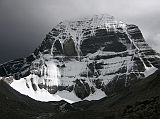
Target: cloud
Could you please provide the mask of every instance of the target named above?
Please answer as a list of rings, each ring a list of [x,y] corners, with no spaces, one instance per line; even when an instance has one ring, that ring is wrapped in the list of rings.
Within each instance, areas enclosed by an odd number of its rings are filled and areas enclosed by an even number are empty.
[[[160,33],[159,33],[155,35],[152,40],[149,41],[149,43],[153,48],[155,50],[159,52],[160,54]]]

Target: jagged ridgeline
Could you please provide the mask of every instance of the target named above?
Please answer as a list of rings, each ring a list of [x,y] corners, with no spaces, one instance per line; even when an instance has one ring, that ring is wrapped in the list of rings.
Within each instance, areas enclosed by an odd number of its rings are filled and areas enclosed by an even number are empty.
[[[142,79],[148,76],[154,72],[159,68],[160,64],[160,58],[159,54],[154,51],[145,41],[143,36],[139,28],[135,25],[130,24],[126,24],[122,22],[117,20],[112,16],[104,14],[102,15],[97,15],[80,19],[73,21],[65,21],[60,23],[56,26],[48,33],[40,46],[29,56],[25,58],[21,58],[1,65],[0,68],[0,75],[2,79],[6,81],[15,89],[23,94],[28,95],[33,98],[37,100],[46,101],[57,101],[63,99],[69,102],[74,102],[84,100],[97,100],[111,94],[116,93],[124,89],[130,85],[137,80]]]

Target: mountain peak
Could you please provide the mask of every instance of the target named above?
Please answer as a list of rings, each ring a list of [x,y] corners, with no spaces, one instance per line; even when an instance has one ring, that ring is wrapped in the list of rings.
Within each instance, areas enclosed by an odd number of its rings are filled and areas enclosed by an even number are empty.
[[[79,30],[83,29],[81,28],[85,29],[90,28],[96,29],[94,28],[101,28],[105,27],[104,28],[108,25],[117,25],[118,23],[122,23],[121,21],[117,21],[113,16],[106,14],[99,14],[101,15],[97,15],[82,17],[77,19],[69,20],[64,21],[59,23],[55,28],[58,29],[62,30],[63,29]]]
[[[104,14],[101,15],[95,15],[90,17],[86,17],[78,19],[79,20],[65,21],[60,23],[56,26],[48,33],[40,46],[29,56],[25,58],[21,58],[17,60],[12,61],[0,66],[0,76],[4,76],[7,81],[8,77],[13,81],[9,81],[11,86],[18,91],[35,99],[43,101],[51,101],[64,99],[70,102],[74,102],[84,100],[97,100],[117,92],[124,89],[128,86],[132,85],[134,81],[145,78],[155,72],[160,65],[160,58],[154,50],[146,43],[144,38],[138,26],[134,25],[129,25],[117,20],[112,16]]]
[[[66,20],[66,22],[71,22],[84,21],[101,21],[99,20],[104,21],[106,21],[110,19],[114,20],[115,18],[112,16],[108,14],[96,14],[94,15],[90,15],[82,17],[81,17],[74,19],[70,20]]]

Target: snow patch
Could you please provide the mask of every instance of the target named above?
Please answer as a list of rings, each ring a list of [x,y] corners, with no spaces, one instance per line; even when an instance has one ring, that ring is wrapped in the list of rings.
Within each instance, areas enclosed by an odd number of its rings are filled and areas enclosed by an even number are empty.
[[[89,96],[84,99],[85,100],[90,100],[88,101],[95,100],[100,100],[102,98],[106,97],[106,95],[101,89],[97,89],[94,93],[89,95]]]
[[[83,101],[79,98],[78,98],[74,92],[75,91],[68,92],[70,91],[62,90],[64,91],[59,91],[55,94],[65,99],[67,99],[73,102]]]
[[[41,101],[47,102],[50,101],[57,101],[64,100],[70,103],[72,103],[74,102],[68,99],[63,98],[56,94],[50,94],[47,90],[43,89],[38,89],[40,88],[36,85],[38,84],[35,84],[37,87],[38,88],[37,91],[34,91],[33,87],[32,89],[32,85],[31,82],[26,82],[27,81],[23,78],[19,79],[21,80],[14,80],[11,84],[10,86],[22,94],[26,95],[36,100]],[[29,85],[29,89],[26,85],[26,83]]]
[[[152,66],[153,67],[147,67],[145,71],[144,72],[145,77],[147,77],[154,73],[157,69],[158,71],[158,69]]]

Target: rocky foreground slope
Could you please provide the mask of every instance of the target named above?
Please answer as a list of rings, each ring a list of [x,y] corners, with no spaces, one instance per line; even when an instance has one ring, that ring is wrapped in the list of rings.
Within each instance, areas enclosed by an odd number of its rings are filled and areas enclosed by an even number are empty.
[[[7,84],[3,81],[1,79],[0,84],[0,115],[1,119],[156,119],[160,118],[160,92],[159,94],[160,86],[160,71],[157,70],[156,72],[152,74],[148,77],[143,80],[138,80],[126,89],[114,94],[99,100],[95,101],[81,101],[76,103],[70,104],[64,101],[52,102],[39,102],[32,99],[26,96],[22,95],[13,89]]]
[[[112,16],[104,14],[102,15],[97,15],[90,17],[79,19],[75,21],[65,21],[60,23],[51,30],[46,36],[42,43],[30,56],[11,61],[4,64],[0,65],[0,73],[1,79],[9,83],[11,87],[23,94],[27,95],[37,100],[44,101],[54,101],[65,100],[71,103],[83,100],[98,100],[106,96],[109,96],[122,90],[126,89],[133,83],[136,81],[147,77],[153,73],[159,68],[160,64],[160,56],[146,43],[142,34],[139,28],[135,25],[130,24],[126,24],[122,22],[117,20]]]
[[[3,119],[47,119],[56,114],[73,110],[75,110],[70,104],[64,101],[48,102],[42,102],[34,100],[31,98],[27,96],[21,94],[8,85],[7,83],[2,80],[0,80],[0,118]]]
[[[51,119],[98,119],[159,119],[160,117],[160,92],[159,94],[160,86],[160,71],[156,71],[156,72],[143,80],[139,80],[133,84],[134,85],[128,87],[127,90],[122,90],[118,93],[109,96],[97,101],[84,101],[76,103],[73,104],[74,108],[81,108],[81,111],[77,110],[78,111],[71,111],[64,113],[59,114],[52,116],[52,118]]]

